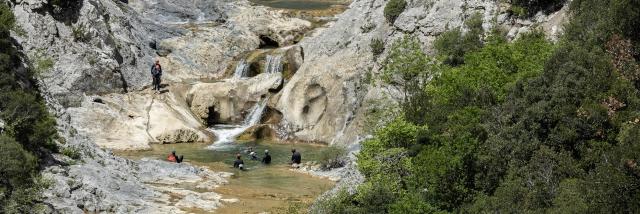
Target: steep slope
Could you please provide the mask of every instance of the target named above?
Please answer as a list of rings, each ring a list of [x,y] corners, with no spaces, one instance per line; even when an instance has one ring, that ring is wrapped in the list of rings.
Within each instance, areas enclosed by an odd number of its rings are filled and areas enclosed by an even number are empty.
[[[530,31],[536,26],[540,26],[550,39],[556,38],[561,31],[561,26],[564,21],[566,8],[548,15],[541,12],[529,19],[521,19],[511,13],[508,5],[497,1],[470,0],[466,1],[433,0],[411,1],[392,25],[384,18],[383,9],[388,1],[376,0],[355,0],[345,12],[338,16],[338,20],[319,30],[315,35],[306,38],[300,43],[304,51],[305,61],[297,72],[283,90],[275,108],[282,112],[284,120],[283,126],[287,129],[290,138],[306,141],[317,141],[331,143],[349,144],[366,135],[365,122],[369,110],[373,108],[372,102],[380,99],[389,104],[402,97],[392,88],[368,84],[368,72],[378,73],[380,69],[380,64],[386,53],[382,53],[378,58],[374,57],[370,48],[373,39],[382,40],[387,46],[405,35],[415,36],[420,40],[424,50],[433,54],[433,42],[437,36],[449,29],[463,27],[464,21],[475,14],[480,14],[483,22],[482,26],[488,31],[495,25],[507,29],[509,38],[514,38],[523,33]]]

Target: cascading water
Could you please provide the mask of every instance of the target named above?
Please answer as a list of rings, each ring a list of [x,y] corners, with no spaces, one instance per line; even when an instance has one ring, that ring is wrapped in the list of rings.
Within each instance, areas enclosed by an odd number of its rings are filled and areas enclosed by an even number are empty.
[[[208,129],[210,131],[214,133],[218,139],[218,140],[208,147],[209,148],[215,150],[222,150],[229,149],[233,148],[235,138],[241,134],[249,128],[259,123],[263,112],[266,106],[269,96],[267,96],[258,102],[252,109],[249,115],[245,119],[241,125],[216,125]]]
[[[246,77],[248,72],[249,66],[244,58],[240,61],[239,61],[234,72],[234,76],[233,77],[237,79],[244,77]]]
[[[282,60],[282,55],[267,55],[266,57],[265,68],[264,73],[274,74],[275,73],[281,73],[283,69]]]
[[[268,101],[269,97],[269,96],[263,98],[252,108],[250,113],[240,125],[216,125],[207,129],[215,134],[218,140],[208,147],[209,149],[218,150],[224,150],[233,149],[235,145],[234,142],[236,137],[237,137],[251,127],[258,124]],[[272,74],[276,74],[281,73],[283,69],[282,60],[283,55],[267,55],[265,61],[265,65],[263,73]],[[237,64],[232,79],[240,79],[248,76],[249,65],[246,59],[242,59]]]

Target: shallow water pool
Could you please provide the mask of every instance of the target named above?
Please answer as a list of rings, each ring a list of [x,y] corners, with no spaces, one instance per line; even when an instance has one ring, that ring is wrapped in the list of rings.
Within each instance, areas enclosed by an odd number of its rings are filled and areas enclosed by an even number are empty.
[[[334,5],[339,5],[339,3],[333,1],[321,0],[250,0],[252,2],[270,7],[283,9],[306,10],[320,10],[327,9]]]
[[[207,149],[208,144],[174,144],[152,145],[152,149],[145,151],[130,151],[114,152],[118,155],[131,159],[152,158],[164,160],[171,151],[175,150],[178,155],[185,155],[184,161],[195,165],[207,167],[215,171],[223,171],[235,173],[229,179],[229,184],[222,186],[213,191],[222,195],[226,198],[238,198],[240,202],[227,204],[215,211],[217,213],[258,213],[262,212],[283,213],[292,204],[308,205],[319,195],[333,187],[334,182],[300,173],[291,171],[288,164],[291,154],[290,150],[294,148],[302,153],[303,162],[318,160],[320,153],[326,146],[311,144],[281,144],[269,142],[244,142],[231,149],[224,151],[215,151]],[[265,148],[269,150],[272,157],[272,164],[264,165],[257,161],[251,160],[245,150],[250,147],[254,148],[260,158],[263,156]],[[232,168],[232,164],[237,153],[241,154],[248,170],[242,171]],[[191,212],[200,213],[196,210],[188,210]]]

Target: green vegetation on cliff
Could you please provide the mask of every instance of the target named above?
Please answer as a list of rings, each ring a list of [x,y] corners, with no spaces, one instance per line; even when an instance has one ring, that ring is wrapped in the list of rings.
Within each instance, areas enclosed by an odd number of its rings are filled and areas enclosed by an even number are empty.
[[[50,152],[57,150],[54,141],[56,136],[55,119],[49,114],[43,101],[38,92],[32,72],[22,66],[24,59],[16,48],[14,42],[8,33],[14,26],[15,19],[10,9],[4,1],[0,1],[0,119],[4,124],[0,129],[0,167],[0,213],[31,213],[38,208],[37,204],[40,198],[40,191],[45,183],[39,176],[38,169],[43,164],[42,160],[48,156]]]
[[[407,4],[408,3],[404,0],[390,0],[385,6],[385,7],[383,12],[386,19],[390,24],[393,24],[398,17],[404,10]]]
[[[387,62],[403,61],[402,67],[386,66],[383,79],[400,80],[387,82],[402,88],[409,97],[402,101],[402,115],[377,131],[372,139],[365,141],[358,157],[358,167],[367,179],[354,194],[343,192],[320,203],[319,207],[330,213],[437,213],[452,212],[475,213],[604,213],[612,212],[633,213],[640,209],[640,143],[640,64],[640,31],[640,2],[631,0],[574,0],[571,7],[573,16],[557,46],[549,43],[541,33],[530,33],[509,44],[497,32],[490,35],[479,48],[469,48],[456,63],[446,63],[452,53],[445,53],[446,58],[434,61],[422,53],[410,37],[394,44],[390,52],[399,51],[408,55],[389,55]],[[459,38],[458,32],[450,34]]]

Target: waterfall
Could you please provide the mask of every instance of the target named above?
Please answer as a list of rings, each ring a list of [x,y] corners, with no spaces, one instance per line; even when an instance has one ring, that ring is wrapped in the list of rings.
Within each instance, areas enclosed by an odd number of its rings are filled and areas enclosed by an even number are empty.
[[[266,57],[265,68],[264,73],[270,73],[268,74],[277,73],[281,73],[283,69],[282,60],[282,55],[267,55]]]
[[[269,95],[261,100],[252,108],[250,113],[249,113],[241,125],[216,125],[208,129],[210,131],[215,134],[218,140],[208,147],[209,148],[215,150],[223,150],[232,148],[234,145],[235,138],[251,127],[259,123],[269,98]]]
[[[238,78],[246,77],[249,67],[249,65],[247,64],[245,59],[243,59],[237,63],[233,78],[240,79]]]

